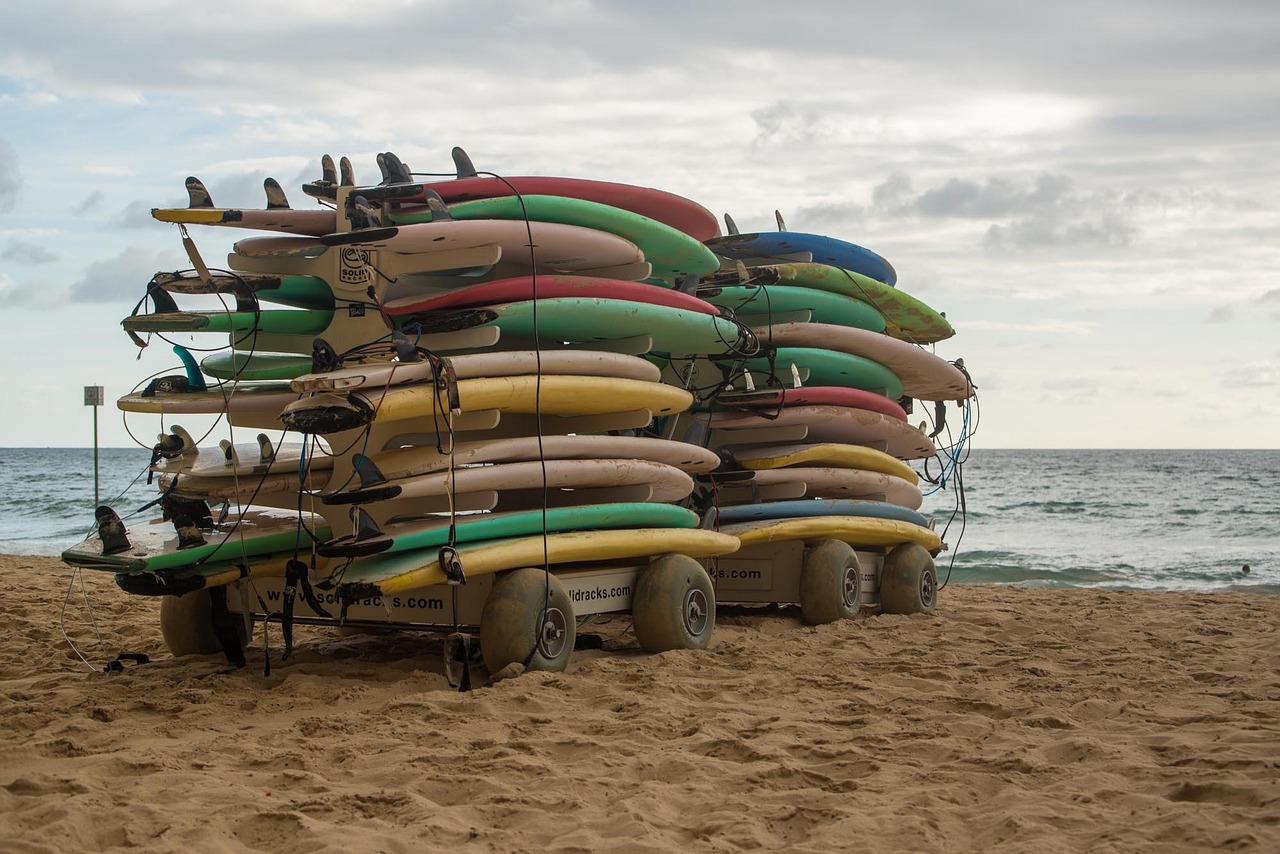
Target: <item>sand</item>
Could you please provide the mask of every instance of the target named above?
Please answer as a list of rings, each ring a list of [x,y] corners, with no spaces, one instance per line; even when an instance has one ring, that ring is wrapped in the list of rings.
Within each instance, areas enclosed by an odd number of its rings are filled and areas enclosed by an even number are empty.
[[[1280,850],[1280,602],[1268,596],[1043,590],[949,584],[935,616],[874,617],[811,629],[790,612],[720,615],[711,649],[648,655],[638,650],[625,620],[611,619],[583,631],[602,634],[604,650],[579,651],[564,674],[530,673],[461,694],[448,688],[439,639],[410,635],[341,637],[330,629],[300,629],[295,658],[280,662],[278,630],[272,632],[271,674],[265,677],[260,633],[241,671],[214,657],[172,658],[161,643],[155,600],[124,595],[106,574],[85,574],[88,597],[106,648],[95,645],[83,601],[68,606],[65,623],[95,666],[122,650],[149,652],[154,661],[110,675],[92,671],[70,650],[58,622],[71,572],[51,558],[1,557],[4,654],[0,659],[0,850],[7,851],[563,851],[1115,851]]]

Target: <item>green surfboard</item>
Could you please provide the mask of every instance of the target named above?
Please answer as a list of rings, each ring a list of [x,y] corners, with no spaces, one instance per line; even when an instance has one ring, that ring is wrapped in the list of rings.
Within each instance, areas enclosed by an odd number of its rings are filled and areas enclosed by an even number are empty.
[[[847,296],[873,307],[883,316],[887,333],[893,337],[922,344],[934,343],[951,337],[956,333],[943,315],[901,290],[855,272],[817,263],[798,263],[766,267],[752,268],[752,274],[766,283],[773,279],[777,284],[798,286]]]
[[[235,379],[245,381],[268,380],[290,380],[312,371],[312,359],[310,355],[265,353],[231,352],[220,352],[204,358],[200,364],[201,371],[208,376],[224,380]]]
[[[583,343],[621,339],[644,335],[652,337],[654,352],[685,355],[725,353],[739,346],[739,327],[731,321],[688,310],[648,303],[596,298],[553,298],[536,300],[536,320],[537,338],[562,342]],[[535,329],[535,300],[506,305],[497,309],[498,317],[491,322],[507,334],[533,338]]]
[[[752,286],[726,286],[717,293],[709,293],[702,297],[716,306],[733,310],[737,316],[757,326],[771,324],[774,318],[792,312],[807,310],[811,312],[810,322],[826,323],[883,332],[886,327],[884,318],[871,305],[845,295],[808,287]]]
[[[871,360],[851,354],[815,348],[778,348],[773,364],[776,374],[787,385],[790,380],[790,367],[793,363],[799,368],[807,368],[810,374],[804,384],[811,386],[840,386],[876,392],[896,401],[903,394],[901,381],[891,370]],[[746,367],[753,372],[767,372],[771,366],[767,358],[754,358],[745,361]]]
[[[526,219],[588,227],[612,233],[630,241],[643,251],[646,262],[652,265],[653,278],[668,286],[675,280],[690,274],[702,276],[710,275],[719,269],[720,262],[712,251],[696,239],[670,226],[639,214],[596,202],[551,195],[526,195],[482,199],[453,204],[449,209],[451,216],[461,220],[488,219],[521,220]],[[419,222],[432,220],[429,212],[416,212],[411,214],[391,215],[394,222]]]
[[[678,506],[660,503],[623,502],[619,503],[550,508],[487,514],[456,516],[455,543],[465,543],[568,531],[656,527],[695,528],[700,518],[692,511]],[[449,543],[450,521],[447,517],[429,522],[417,521],[388,526],[381,537],[361,541],[361,545],[371,548],[385,542],[384,554],[443,546]],[[322,545],[319,550],[323,555],[327,549]]]

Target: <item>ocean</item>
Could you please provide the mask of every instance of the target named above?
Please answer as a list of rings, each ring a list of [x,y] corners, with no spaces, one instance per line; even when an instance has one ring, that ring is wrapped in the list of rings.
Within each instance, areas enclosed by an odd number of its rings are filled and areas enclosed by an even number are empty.
[[[1280,450],[991,450],[975,449],[941,489],[922,484],[928,493],[923,510],[935,516],[951,549],[938,557],[939,579],[945,583],[994,583],[1025,586],[1280,593]],[[84,538],[93,528],[94,486],[92,449],[40,449],[0,448],[0,553],[54,555]],[[149,449],[101,449],[99,481],[100,498],[125,515],[156,497],[155,488],[145,485]]]

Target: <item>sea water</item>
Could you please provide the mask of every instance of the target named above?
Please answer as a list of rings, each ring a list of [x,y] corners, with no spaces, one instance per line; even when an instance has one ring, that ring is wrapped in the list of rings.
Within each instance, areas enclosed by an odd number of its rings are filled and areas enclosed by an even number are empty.
[[[937,558],[941,579],[953,583],[999,583],[1032,586],[1134,588],[1168,590],[1235,590],[1280,593],[1280,450],[993,450],[975,449],[942,489],[922,482],[928,494],[923,509],[935,517],[949,549]],[[0,553],[55,555],[86,537],[93,529],[94,460],[93,449],[0,449]],[[153,500],[158,492],[145,484],[149,449],[101,449],[99,456],[99,501],[113,505],[124,516]],[[915,466],[935,476],[937,467]]]

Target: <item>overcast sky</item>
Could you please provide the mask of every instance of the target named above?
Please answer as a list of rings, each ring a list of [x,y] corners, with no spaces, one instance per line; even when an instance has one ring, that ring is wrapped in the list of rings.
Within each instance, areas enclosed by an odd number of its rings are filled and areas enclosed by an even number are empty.
[[[792,230],[829,234],[867,246],[892,260],[902,288],[947,314],[959,334],[936,348],[946,358],[964,357],[980,390],[979,447],[1278,447],[1280,411],[1280,8],[1273,2],[1032,3],[1019,0],[896,2],[506,2],[102,2],[0,2],[0,374],[10,395],[0,422],[0,446],[89,445],[92,421],[81,388],[103,384],[110,400],[177,362],[163,344],[139,353],[119,327],[154,272],[188,267],[176,231],[149,218],[150,207],[185,205],[184,177],[201,176],[219,206],[262,206],[262,180],[275,176],[298,208],[310,205],[299,184],[319,176],[320,155],[348,155],[363,182],[377,182],[376,152],[393,150],[416,171],[449,171],[451,146],[464,146],[481,170],[596,178],[661,187],[733,216],[744,231],[770,229],[778,208]],[[193,231],[204,257],[219,265],[239,231]],[[101,410],[102,444],[130,445],[118,411]],[[159,422],[132,415],[127,425],[150,445]]]

